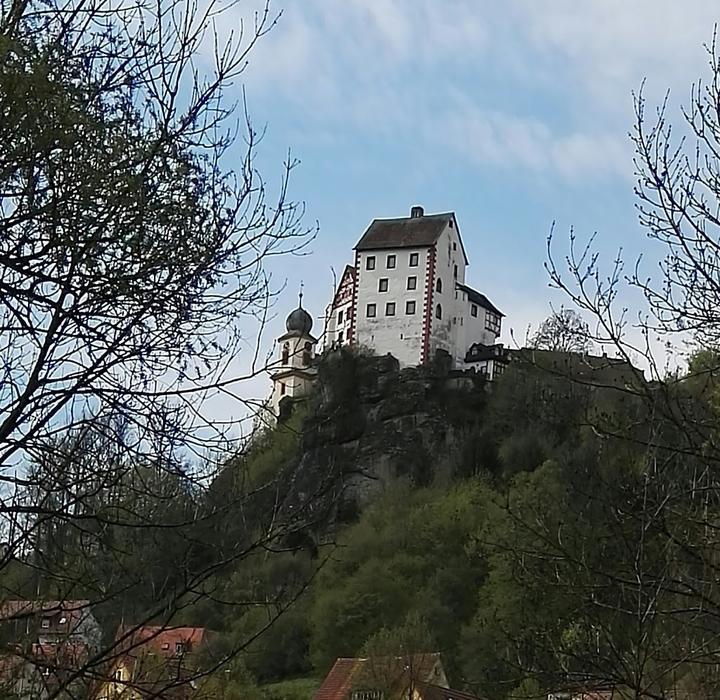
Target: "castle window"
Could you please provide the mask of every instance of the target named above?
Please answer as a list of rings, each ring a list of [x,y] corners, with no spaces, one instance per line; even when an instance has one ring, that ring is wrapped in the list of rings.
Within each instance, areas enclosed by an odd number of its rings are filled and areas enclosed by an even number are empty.
[[[42,628],[44,629],[48,629],[50,626],[50,619],[48,618],[43,618],[41,624]]]
[[[366,269],[369,270],[375,270],[376,260],[375,256],[368,256],[366,259]]]
[[[386,308],[385,310],[386,316],[394,316],[396,312],[396,306],[395,302],[389,302],[386,304]]]
[[[439,278],[438,277],[436,284],[436,290],[438,293],[442,293],[442,280]]]
[[[343,322],[344,312],[341,308],[338,313],[338,324],[342,324]]]
[[[394,269],[396,266],[396,255],[393,254],[387,255],[386,266],[389,269]]]
[[[287,342],[283,344],[282,355],[281,361],[283,365],[287,365],[289,362],[289,356],[290,352],[289,343]]]
[[[457,243],[455,242],[453,242],[453,251],[456,251],[457,249]]]
[[[500,332],[500,318],[497,314],[487,311],[486,315],[485,324],[486,330],[499,334]]]
[[[419,253],[415,252],[416,253],[410,253],[409,258],[409,266],[412,267],[417,267],[419,264]]]
[[[417,277],[415,276],[411,276],[407,278],[407,290],[415,290],[417,287]]]
[[[344,335],[343,331],[340,331],[338,335],[338,343],[341,344],[342,344],[344,339]]]
[[[378,291],[381,292],[387,292],[389,287],[389,282],[388,278],[380,278],[379,281]]]
[[[308,366],[311,364],[312,356],[312,343],[308,342],[305,342],[304,347],[302,358],[303,364],[304,366]]]
[[[478,306],[474,304],[472,304],[471,307],[471,316],[473,317],[477,317],[478,315]]]
[[[454,266],[454,278],[457,279],[458,275],[458,268],[457,264],[455,265]]]
[[[437,319],[442,319],[442,308],[441,304],[437,304],[435,312],[435,315]]]
[[[286,392],[286,384],[283,382],[281,382],[280,385],[280,392],[281,396],[284,396]]]
[[[376,304],[367,304],[366,309],[366,316],[369,318],[374,318],[376,315]]]
[[[407,301],[406,304],[406,315],[412,315],[416,313],[416,302],[414,301]]]

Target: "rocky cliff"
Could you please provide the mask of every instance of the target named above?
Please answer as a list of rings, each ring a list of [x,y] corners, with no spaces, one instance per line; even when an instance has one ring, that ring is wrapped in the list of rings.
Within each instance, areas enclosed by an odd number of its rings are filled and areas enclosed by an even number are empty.
[[[351,510],[361,505],[391,479],[406,477],[418,486],[452,477],[471,438],[481,424],[487,397],[485,382],[482,377],[449,371],[447,359],[440,357],[431,366],[400,369],[396,360],[390,355],[379,357],[343,350],[326,353],[318,367],[318,382],[306,408],[307,416],[303,424],[299,473],[312,482],[330,473],[338,477],[343,489],[343,508]]]

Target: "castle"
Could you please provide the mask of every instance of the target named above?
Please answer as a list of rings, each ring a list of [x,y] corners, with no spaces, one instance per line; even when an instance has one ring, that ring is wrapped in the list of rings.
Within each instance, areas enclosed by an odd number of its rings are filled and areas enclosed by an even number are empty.
[[[486,296],[466,284],[467,258],[456,216],[453,212],[426,215],[422,207],[413,206],[408,217],[373,220],[356,245],[354,264],[347,265],[326,311],[322,343],[312,335],[313,317],[300,305],[287,318],[286,331],[277,341],[277,359],[270,369],[273,386],[269,409],[277,416],[280,402],[285,397],[298,397],[307,393],[315,377],[314,360],[316,353],[350,345],[367,348],[378,354],[392,354],[403,367],[424,364],[433,359],[440,350],[448,353],[455,369],[473,369],[491,379],[503,370],[506,360],[502,345],[496,342],[500,334],[503,315]]]

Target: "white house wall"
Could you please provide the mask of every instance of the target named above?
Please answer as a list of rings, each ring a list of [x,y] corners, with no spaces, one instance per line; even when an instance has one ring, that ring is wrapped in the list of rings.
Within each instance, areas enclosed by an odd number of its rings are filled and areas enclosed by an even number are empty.
[[[356,258],[356,312],[354,343],[360,346],[366,346],[382,354],[390,353],[403,365],[416,365],[421,362],[423,338],[423,313],[430,248],[403,248],[371,251],[358,251]],[[395,316],[386,316],[387,303],[395,303]],[[379,291],[380,279],[388,279],[388,290],[384,293]],[[416,311],[412,314],[406,314],[406,302],[414,302]],[[387,257],[394,254],[396,263],[395,268],[387,268]],[[418,253],[418,266],[410,267],[410,255]],[[416,277],[416,289],[407,290],[409,277]],[[376,317],[368,317],[368,304],[375,304]],[[370,256],[375,258],[375,269],[367,270],[367,260]]]
[[[429,352],[428,359],[432,359],[439,348],[446,351],[458,362],[458,349],[461,345],[459,326],[462,307],[459,299],[456,299],[456,282],[464,283],[466,262],[455,223],[451,226],[447,225],[436,244],[436,260],[434,272]],[[436,312],[438,303],[442,308],[442,319],[437,319]],[[442,280],[442,292],[437,291],[437,279]]]

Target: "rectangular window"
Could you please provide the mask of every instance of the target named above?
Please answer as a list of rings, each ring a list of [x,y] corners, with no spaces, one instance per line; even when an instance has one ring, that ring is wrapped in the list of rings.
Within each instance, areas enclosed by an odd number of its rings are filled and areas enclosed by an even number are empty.
[[[414,301],[407,301],[406,304],[406,315],[414,315],[416,312],[416,302]]]
[[[376,260],[375,256],[368,256],[366,259],[366,269],[369,270],[374,270],[375,268]]]
[[[376,317],[376,304],[372,303],[366,305],[366,315],[368,318],[372,318]]]
[[[485,325],[486,329],[499,335],[500,329],[500,317],[492,312],[488,311],[486,314],[486,320]]]
[[[393,302],[388,302],[387,304],[386,302],[386,307],[385,312],[386,316],[395,316],[396,308],[396,304]]]
[[[344,339],[344,335],[343,331],[340,331],[338,335],[338,343],[341,344],[342,344]]]
[[[391,254],[387,256],[387,258],[386,265],[388,269],[394,269],[396,266],[396,255],[392,254]]]
[[[43,618],[41,624],[42,628],[44,629],[48,629],[50,626],[50,619],[48,618]]]
[[[473,317],[477,317],[478,315],[478,306],[474,304],[472,305],[471,306],[471,316]]]
[[[456,242],[453,242],[453,251],[456,251],[457,250],[457,246]]]
[[[417,288],[417,277],[415,276],[411,276],[407,278],[407,290],[416,290]]]
[[[409,266],[412,267],[417,267],[419,264],[419,253],[410,253],[409,258]]]
[[[338,315],[338,324],[342,324],[343,322],[344,311],[343,310],[339,310]]]
[[[175,653],[179,655],[183,654],[184,652],[185,647],[184,642],[176,642],[175,647]]]
[[[389,287],[389,282],[388,278],[380,278],[379,281],[378,291],[381,292],[387,292]]]

